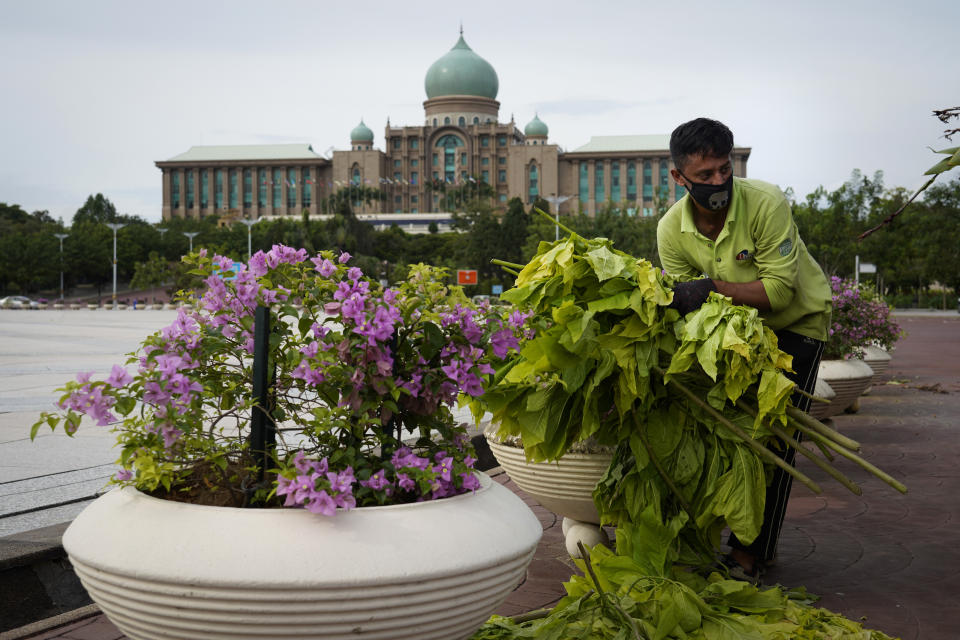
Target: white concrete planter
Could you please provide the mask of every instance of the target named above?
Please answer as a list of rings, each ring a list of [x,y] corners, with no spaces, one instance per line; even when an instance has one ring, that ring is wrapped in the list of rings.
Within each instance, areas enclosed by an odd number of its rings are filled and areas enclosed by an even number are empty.
[[[873,371],[875,376],[884,374],[886,371],[892,358],[890,354],[883,348],[875,345],[870,345],[864,349],[864,354],[863,361],[867,363]]]
[[[89,303],[88,302],[87,307],[89,310],[96,310],[100,307],[99,306],[98,304]]]
[[[62,540],[81,582],[111,621],[131,639],[347,638],[442,640],[469,638],[522,579],[543,531],[540,522],[517,496],[481,473],[481,488],[474,493],[441,500],[404,505],[362,508],[325,518],[299,509],[244,509],[193,505],[156,499],[129,488],[114,490],[97,499],[73,521]]]
[[[165,307],[163,303],[153,303],[151,307],[152,309],[157,310],[161,310]]]
[[[863,391],[868,387],[873,376],[873,370],[864,361],[853,359],[848,360],[825,360],[821,361],[818,375],[818,379],[825,381],[837,395],[829,405],[824,405],[821,415],[815,417],[829,417],[840,413],[852,406]]]
[[[55,310],[61,310],[65,308],[63,303],[54,303],[52,308]]]
[[[891,358],[890,354],[883,348],[875,345],[870,345],[864,349],[863,361],[870,366],[873,371],[873,376],[870,385],[862,393],[862,395],[868,395],[877,379],[881,375],[887,371]]]
[[[564,517],[563,529],[567,551],[573,557],[581,557],[577,545],[578,541],[591,546],[608,540],[606,534],[600,527],[600,518],[593,500],[592,493],[598,481],[602,478],[612,459],[612,452],[584,453],[568,453],[555,462],[528,462],[523,449],[516,444],[500,442],[491,428],[484,432],[492,452],[511,479],[524,491],[553,513]]]
[[[836,393],[827,382],[817,377],[814,391],[814,395],[820,398],[833,402],[836,397]],[[820,419],[827,417],[826,411],[830,405],[825,403],[812,401],[809,408],[808,413],[813,417]]]

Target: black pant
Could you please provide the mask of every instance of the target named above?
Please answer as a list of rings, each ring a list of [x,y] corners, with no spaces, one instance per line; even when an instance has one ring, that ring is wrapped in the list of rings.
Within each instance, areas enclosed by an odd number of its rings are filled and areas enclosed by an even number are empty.
[[[769,562],[774,558],[792,484],[793,477],[788,473],[779,467],[775,467],[771,481],[767,487],[763,522],[756,540],[747,546],[742,543],[732,533],[727,542],[731,547],[745,551],[753,555],[762,562]],[[784,330],[776,333],[780,349],[793,357],[793,373],[787,375],[799,388],[808,393],[813,393],[815,387],[819,365],[824,346],[824,342]],[[784,441],[777,440],[773,452],[778,455],[788,464],[793,464],[796,452],[794,448],[789,446]],[[799,393],[794,393],[791,399],[794,406],[803,411],[808,411],[811,399]],[[798,431],[793,438],[801,442],[801,435]]]

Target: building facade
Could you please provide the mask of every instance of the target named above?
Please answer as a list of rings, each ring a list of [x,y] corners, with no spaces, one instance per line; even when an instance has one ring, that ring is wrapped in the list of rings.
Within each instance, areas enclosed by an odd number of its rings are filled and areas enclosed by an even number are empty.
[[[350,150],[335,150],[329,158],[316,154],[309,145],[197,146],[166,161],[157,161],[163,180],[163,218],[204,216],[216,213],[229,218],[269,218],[324,213],[323,201],[336,192],[353,186],[354,210],[361,214],[434,214],[448,211],[465,198],[481,194],[501,206],[515,196],[529,203],[541,197],[559,204],[560,213],[584,212],[590,215],[611,204],[632,215],[654,215],[660,206],[671,204],[684,195],[684,189],[670,177],[669,135],[596,136],[583,146],[566,152],[549,140],[549,128],[537,115],[521,129],[514,121],[500,122],[499,83],[495,69],[467,45],[462,34],[453,48],[429,67],[425,78],[424,124],[396,126],[386,123],[383,149],[375,147],[375,134],[363,121],[350,132]],[[745,177],[750,148],[734,147],[734,175]]]

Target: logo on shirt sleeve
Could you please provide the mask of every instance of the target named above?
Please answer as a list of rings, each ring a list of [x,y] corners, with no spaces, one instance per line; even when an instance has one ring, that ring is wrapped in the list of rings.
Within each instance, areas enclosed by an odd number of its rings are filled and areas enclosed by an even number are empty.
[[[786,257],[791,251],[793,242],[790,238],[786,238],[779,247],[779,251],[780,255]]]

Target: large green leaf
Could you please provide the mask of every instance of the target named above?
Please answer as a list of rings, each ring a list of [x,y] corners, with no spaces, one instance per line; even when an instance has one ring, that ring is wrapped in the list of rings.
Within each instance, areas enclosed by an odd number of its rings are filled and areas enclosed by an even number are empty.
[[[601,282],[617,276],[623,271],[627,263],[624,257],[613,252],[607,246],[602,246],[591,250],[586,253],[585,257],[587,261],[592,267],[597,277]]]
[[[758,457],[744,445],[738,445],[731,457],[729,470],[718,479],[712,510],[715,515],[722,516],[741,542],[749,545],[759,533],[762,520],[765,498],[765,478],[762,465]]]

